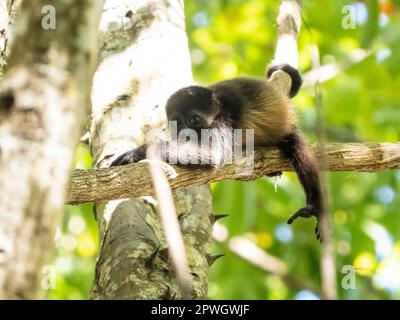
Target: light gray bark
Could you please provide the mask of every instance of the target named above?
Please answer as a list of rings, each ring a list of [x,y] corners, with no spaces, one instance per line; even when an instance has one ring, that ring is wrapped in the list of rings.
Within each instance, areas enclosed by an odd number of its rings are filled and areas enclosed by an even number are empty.
[[[104,200],[110,200],[141,196],[154,194],[147,163],[138,163],[132,165],[93,170],[76,170],[72,176],[66,203],[73,204]],[[201,185],[228,179],[243,180],[255,180],[275,171],[292,171],[293,169],[288,160],[283,157],[277,149],[273,148],[255,149],[254,162],[254,170],[244,173],[240,171],[246,167],[245,161],[220,167],[216,170],[192,169],[176,166],[165,166],[172,190],[190,186]],[[373,143],[330,143],[325,146],[329,170],[334,171],[375,172],[392,169],[400,169],[400,143]],[[321,154],[314,145],[313,149],[316,154]]]
[[[11,27],[19,10],[18,10],[22,1],[23,0],[0,0],[0,78],[2,78],[4,71],[4,69],[7,63],[7,58],[9,54],[10,43],[11,37]]]
[[[193,83],[185,27],[183,4],[181,0],[149,1],[107,0],[103,14],[101,25],[101,47],[100,56],[102,61],[95,75],[92,96],[92,107],[91,146],[96,168],[105,168],[117,156],[143,143],[145,134],[151,128],[165,128],[165,116],[164,107],[166,100],[171,93],[179,88]],[[179,299],[181,295],[173,270],[168,258],[168,253],[154,197],[96,203],[96,215],[99,223],[100,251],[91,295],[92,299]],[[207,280],[208,264],[207,255],[210,251],[211,223],[209,216],[211,212],[211,197],[209,188],[204,186],[182,189],[174,195],[177,212],[185,243],[187,256],[192,278],[191,282],[193,298],[205,298],[207,294]]]
[[[8,45],[8,41],[9,35],[8,37],[9,29],[9,10],[8,1],[6,0],[0,0],[0,78],[2,77],[6,63],[6,54]]]
[[[92,1],[72,0],[67,2],[43,0],[25,1],[21,8],[21,14],[16,24],[12,51],[6,73],[0,87],[0,299],[28,299],[42,297],[41,278],[42,267],[50,262],[53,251],[52,245],[56,228],[62,215],[65,192],[71,169],[72,159],[86,116],[93,64],[95,55],[98,21],[101,11],[102,1]],[[53,5],[56,10],[56,29],[45,30],[42,26],[42,8],[47,5]]]

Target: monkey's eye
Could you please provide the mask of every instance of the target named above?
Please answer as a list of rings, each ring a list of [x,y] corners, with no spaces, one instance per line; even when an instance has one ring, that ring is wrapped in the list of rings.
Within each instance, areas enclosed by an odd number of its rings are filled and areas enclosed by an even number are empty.
[[[192,116],[189,120],[189,125],[192,127],[197,127],[201,126],[202,122],[202,118],[200,116],[196,115]]]

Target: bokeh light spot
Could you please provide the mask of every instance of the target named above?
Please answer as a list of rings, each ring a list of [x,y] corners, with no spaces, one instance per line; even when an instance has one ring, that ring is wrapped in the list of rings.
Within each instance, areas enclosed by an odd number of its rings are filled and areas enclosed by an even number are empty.
[[[291,242],[293,238],[293,232],[291,226],[290,226],[286,224],[279,224],[275,229],[275,236],[280,242],[287,243]]]

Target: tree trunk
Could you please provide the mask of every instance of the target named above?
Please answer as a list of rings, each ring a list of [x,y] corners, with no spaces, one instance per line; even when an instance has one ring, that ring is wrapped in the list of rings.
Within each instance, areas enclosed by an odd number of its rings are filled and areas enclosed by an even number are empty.
[[[7,64],[7,58],[9,54],[10,32],[10,28],[13,24],[19,8],[22,0],[0,0],[0,79],[2,78],[6,64]]]
[[[93,106],[91,134],[91,146],[95,164],[99,168],[107,167],[115,157],[143,143],[145,135],[149,128],[166,127],[164,105],[169,95],[177,89],[192,83],[191,69],[182,0],[154,1],[146,0],[142,1],[108,0],[106,4],[101,23],[101,64],[95,76],[92,97]],[[96,215],[99,223],[100,251],[91,295],[92,299],[177,299],[182,296],[168,257],[168,252],[156,207],[156,200],[151,197],[138,198],[96,203]],[[175,203],[184,240],[191,274],[192,298],[205,298],[207,294],[208,255],[210,250],[211,224],[209,217],[211,213],[211,197],[209,187],[203,186],[183,189],[175,193]]]
[[[103,1],[90,1],[74,0],[68,1],[32,0],[23,2],[14,36],[12,53],[0,90],[0,299],[29,299],[41,297],[44,289],[40,287],[42,267],[50,262],[53,251],[52,245],[56,228],[59,224],[63,209],[65,190],[71,170],[72,159],[82,128],[85,123],[94,58],[99,18]]]

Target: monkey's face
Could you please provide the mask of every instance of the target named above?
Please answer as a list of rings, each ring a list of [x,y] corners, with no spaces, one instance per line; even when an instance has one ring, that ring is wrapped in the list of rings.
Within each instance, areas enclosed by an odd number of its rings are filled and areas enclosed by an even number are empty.
[[[166,110],[168,121],[176,121],[177,131],[179,132],[184,129],[193,129],[200,135],[201,129],[208,129],[213,128],[213,124],[215,123],[220,108],[216,100],[213,96],[213,92],[206,88],[198,86],[193,86],[181,89],[174,93],[169,99],[167,103]]]

